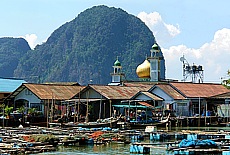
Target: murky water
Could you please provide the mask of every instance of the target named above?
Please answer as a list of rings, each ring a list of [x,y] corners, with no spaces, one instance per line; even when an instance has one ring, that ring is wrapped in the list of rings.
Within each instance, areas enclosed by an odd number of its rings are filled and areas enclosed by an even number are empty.
[[[125,144],[109,144],[107,145],[103,145],[95,146],[97,145],[91,146],[70,146],[66,147],[62,146],[58,147],[58,150],[55,152],[42,153],[39,155],[119,155],[133,155],[129,152],[130,146],[129,144],[123,145]],[[151,154],[164,155],[168,155],[170,154],[166,152],[165,148],[160,148],[156,149],[151,149]],[[132,154],[135,155],[139,155],[137,154]]]
[[[57,151],[55,152],[42,153],[39,155],[87,155],[119,155],[139,155],[137,154],[130,154],[130,145],[128,144],[117,144],[111,143],[106,145],[102,145],[82,146],[66,146],[68,147],[63,146],[59,146]],[[174,131],[189,130],[207,130],[205,131],[212,130],[230,130],[230,127],[216,127],[212,128],[212,127],[197,128],[188,127],[190,128],[184,127],[186,128],[179,128],[173,129]],[[165,147],[163,146],[159,146],[159,148],[151,148],[150,150],[150,154],[153,155],[171,155],[174,153],[170,152],[167,152]],[[143,142],[152,143],[147,139],[145,139]]]
[[[89,146],[70,146],[66,147],[62,146],[58,147],[58,151],[51,153],[43,153],[41,154],[52,155],[86,155],[84,154],[91,155],[108,155],[125,154],[129,154],[129,145],[115,144],[110,144],[106,145],[102,145],[96,146],[97,145]]]

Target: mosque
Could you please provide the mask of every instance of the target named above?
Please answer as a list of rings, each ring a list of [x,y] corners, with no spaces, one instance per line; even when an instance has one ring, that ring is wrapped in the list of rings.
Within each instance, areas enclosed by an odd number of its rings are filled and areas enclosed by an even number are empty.
[[[136,73],[139,78],[140,81],[148,81],[152,82],[165,81],[165,60],[163,56],[163,54],[159,47],[157,43],[155,43],[152,47],[150,51],[150,55],[148,58],[146,55],[146,58],[143,63],[139,65],[136,69]],[[114,67],[113,65],[114,70],[113,73],[111,73],[112,78],[112,82],[107,85],[121,85],[122,76],[124,76],[124,74],[122,72],[122,68],[121,64],[118,59],[114,62]]]
[[[113,71],[111,74],[112,81],[107,85],[98,85],[90,84],[86,86],[82,86],[75,84],[66,84],[62,85],[52,84],[37,84],[25,83],[20,86],[5,99],[8,104],[12,104],[15,108],[20,105],[30,108],[36,107],[42,113],[45,121],[49,117],[50,113],[46,113],[52,105],[61,114],[70,115],[74,113],[75,115],[70,117],[73,122],[78,121],[78,117],[76,117],[76,112],[79,116],[81,115],[86,121],[90,120],[94,121],[98,119],[114,117],[115,116],[130,116],[131,109],[137,114],[140,109],[146,111],[146,116],[152,117],[152,111],[155,114],[171,111],[177,116],[183,116],[188,117],[196,115],[200,115],[208,111],[212,111],[210,115],[229,116],[230,94],[229,90],[220,84],[181,82],[165,79],[165,61],[162,53],[157,43],[155,43],[150,50],[150,56],[145,59],[136,69],[136,73],[139,78],[139,81],[125,81],[121,78],[125,75],[122,72],[122,66],[118,59],[113,63]],[[196,73],[193,66],[185,65],[186,72]],[[53,116],[53,110],[50,115]]]

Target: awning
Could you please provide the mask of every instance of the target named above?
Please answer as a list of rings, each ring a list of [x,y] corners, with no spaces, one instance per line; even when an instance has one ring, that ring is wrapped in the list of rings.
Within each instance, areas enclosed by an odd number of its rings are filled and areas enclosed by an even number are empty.
[[[155,109],[160,109],[164,107],[161,106],[156,106]]]
[[[148,108],[146,106],[138,105],[112,105],[113,107],[126,108]]]
[[[126,108],[145,108],[146,109],[147,108],[154,109],[154,106],[151,105],[145,102],[137,102],[141,105],[112,105],[113,107]]]
[[[147,107],[154,109],[154,106],[153,106],[146,102],[140,101],[142,102],[137,102],[140,104]]]
[[[72,99],[68,100],[60,101],[62,102],[58,104],[66,105],[70,105],[77,104],[80,102],[81,103],[94,102],[103,101],[106,99]]]

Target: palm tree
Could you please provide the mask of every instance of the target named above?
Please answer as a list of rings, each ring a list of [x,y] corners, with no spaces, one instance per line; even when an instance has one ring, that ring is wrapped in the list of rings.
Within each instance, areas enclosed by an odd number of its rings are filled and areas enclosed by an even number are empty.
[[[35,116],[37,113],[37,109],[35,108],[29,108],[28,110],[28,114],[32,115],[30,116]]]
[[[25,106],[20,106],[22,107],[17,108],[17,112],[22,114],[22,121],[21,119],[22,122],[20,123],[23,123],[28,120],[23,120],[26,118],[24,117],[26,109]],[[19,119],[19,121],[20,121],[20,120]]]
[[[9,117],[11,112],[13,112],[13,107],[9,107],[8,104],[4,109],[4,113],[5,113],[7,117]]]

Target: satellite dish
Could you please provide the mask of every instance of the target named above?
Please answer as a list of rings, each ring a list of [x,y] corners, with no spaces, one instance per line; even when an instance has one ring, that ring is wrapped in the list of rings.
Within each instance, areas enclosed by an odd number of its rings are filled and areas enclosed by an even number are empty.
[[[184,56],[180,58],[181,63],[182,62],[186,60],[184,57]]]

